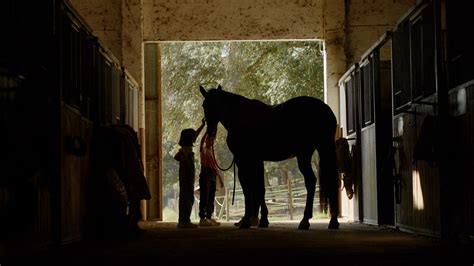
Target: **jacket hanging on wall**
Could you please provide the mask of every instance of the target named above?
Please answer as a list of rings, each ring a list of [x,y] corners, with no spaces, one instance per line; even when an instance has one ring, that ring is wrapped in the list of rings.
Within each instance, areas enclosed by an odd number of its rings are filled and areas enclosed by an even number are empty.
[[[93,150],[92,159],[93,170],[95,178],[100,179],[105,178],[110,168],[113,168],[125,187],[128,201],[133,202],[151,199],[151,195],[149,189],[146,179],[144,175],[144,170],[139,143],[135,131],[129,126],[110,125],[97,128],[95,134],[93,142]],[[107,181],[104,181],[99,183],[107,184]]]

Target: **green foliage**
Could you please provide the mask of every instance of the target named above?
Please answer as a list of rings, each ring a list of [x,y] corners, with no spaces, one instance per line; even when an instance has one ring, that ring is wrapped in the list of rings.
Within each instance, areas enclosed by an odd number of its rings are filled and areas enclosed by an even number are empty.
[[[200,125],[203,115],[202,104],[203,100],[199,90],[199,85],[210,88],[221,84],[224,90],[236,93],[249,98],[258,99],[268,104],[274,105],[300,95],[305,95],[323,99],[323,66],[322,43],[313,41],[288,41],[284,42],[189,42],[164,43],[160,44],[162,59],[161,73],[162,81],[163,116],[163,157],[164,163],[163,174],[164,182],[176,183],[178,175],[178,163],[172,158],[179,148],[177,144],[181,130],[185,128],[196,128]],[[218,160],[223,167],[229,165],[232,160],[232,156],[225,143],[226,130],[220,126],[215,149]],[[275,172],[275,168],[284,167],[294,174],[299,175],[294,160],[281,163],[266,163],[266,173]],[[232,183],[232,178],[225,178],[228,183]],[[230,171],[225,173],[229,177],[233,176]]]

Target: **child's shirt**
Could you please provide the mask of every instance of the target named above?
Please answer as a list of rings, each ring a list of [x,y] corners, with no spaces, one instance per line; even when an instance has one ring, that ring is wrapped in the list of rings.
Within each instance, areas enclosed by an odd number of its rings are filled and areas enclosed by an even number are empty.
[[[187,180],[193,182],[194,182],[195,173],[194,154],[191,146],[183,146],[174,157],[176,160],[180,162],[179,171],[179,176],[180,182],[184,182],[182,181]]]
[[[213,147],[213,141],[209,139],[205,139],[201,144],[200,151],[201,167],[203,167],[210,168],[212,173],[211,178],[215,180],[217,178],[219,188],[223,188],[224,186],[223,182],[223,178],[219,172],[218,169],[217,163],[214,155],[212,145]]]
[[[212,144],[212,142],[204,141],[201,146],[200,153],[200,157],[201,165],[205,167],[212,168],[212,169],[217,170],[217,165],[215,159],[213,155]]]

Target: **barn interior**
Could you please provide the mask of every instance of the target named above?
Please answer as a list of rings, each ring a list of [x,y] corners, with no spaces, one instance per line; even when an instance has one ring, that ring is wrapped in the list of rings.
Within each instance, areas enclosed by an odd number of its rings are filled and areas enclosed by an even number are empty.
[[[474,40],[466,34],[474,23],[472,1],[436,0],[172,0],[46,0],[42,1],[4,0],[0,5],[1,34],[0,63],[1,174],[0,179],[0,264],[9,265],[39,261],[62,264],[85,264],[96,258],[103,263],[124,264],[154,261],[159,264],[208,263],[244,264],[288,264],[305,257],[315,262],[350,265],[370,264],[389,265],[429,263],[440,264],[443,258],[466,265],[474,263],[472,244],[474,233],[474,174],[474,90]],[[337,136],[348,140],[357,188],[351,200],[342,193],[339,198],[341,226],[339,230],[327,230],[327,220],[313,221],[310,231],[300,231],[294,222],[271,222],[268,229],[252,228],[244,231],[224,222],[221,227],[178,230],[175,223],[163,223],[162,112],[160,42],[203,41],[320,40],[324,42],[325,68],[325,102],[330,106],[338,121]],[[144,233],[139,235],[90,240],[90,211],[104,206],[88,194],[93,169],[93,136],[105,125],[128,126],[141,149],[135,154],[142,165],[151,198],[140,202],[141,220],[139,224]]]

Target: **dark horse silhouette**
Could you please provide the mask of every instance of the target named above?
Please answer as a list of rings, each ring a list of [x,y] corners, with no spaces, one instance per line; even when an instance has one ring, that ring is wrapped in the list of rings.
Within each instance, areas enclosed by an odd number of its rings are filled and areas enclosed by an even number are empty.
[[[317,180],[311,165],[311,160],[313,153],[317,148],[320,158],[320,199],[325,209],[329,203],[331,218],[328,229],[338,229],[338,185],[335,146],[335,135],[337,123],[334,113],[325,103],[315,98],[302,96],[291,99],[283,103],[273,106],[268,105],[260,101],[246,98],[239,95],[224,91],[219,84],[218,89],[212,88],[207,91],[200,85],[200,91],[204,97],[203,107],[207,124],[207,133],[212,137],[216,137],[217,125],[220,121],[228,132],[227,141],[228,147],[233,154],[238,170],[239,180],[243,190],[245,202],[245,213],[240,222],[240,228],[249,228],[251,224],[251,218],[258,216],[259,207],[262,206],[261,217],[259,227],[265,227],[268,223],[267,212],[264,200],[265,189],[264,182],[264,161],[282,161],[296,156],[299,169],[304,176],[307,195],[304,216],[299,225],[298,229],[309,229],[313,211],[313,202]]]

